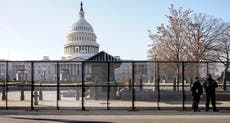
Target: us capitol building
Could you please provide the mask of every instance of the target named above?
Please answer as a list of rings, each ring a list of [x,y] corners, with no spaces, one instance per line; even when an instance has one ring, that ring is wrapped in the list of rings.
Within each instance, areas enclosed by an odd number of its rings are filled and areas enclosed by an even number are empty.
[[[81,3],[79,14],[79,19],[73,24],[71,29],[66,37],[66,42],[64,45],[64,57],[62,57],[59,67],[60,73],[60,80],[73,81],[81,81],[81,61],[117,61],[121,59],[118,57],[114,57],[103,51],[99,52],[99,45],[96,41],[97,37],[94,32],[93,27],[87,21],[85,18],[85,13],[83,9],[83,4]],[[56,70],[57,66],[56,63],[49,62],[50,60],[48,56],[44,56],[42,60],[34,63],[34,78],[35,82],[38,81],[56,81]],[[26,80],[24,81],[30,80],[31,76],[29,76],[31,72],[30,62],[23,61],[25,62],[9,62],[8,67],[8,71],[9,81],[18,80]],[[90,78],[92,71],[92,64],[88,64],[83,68],[86,74],[86,78]],[[6,69],[6,62],[0,63],[0,78],[4,78]],[[5,60],[0,60],[3,61]]]
[[[50,60],[48,56],[44,56],[42,60],[36,61],[35,60],[33,68],[34,82],[36,84],[41,84],[39,85],[50,83],[57,84],[57,74],[60,78],[60,83],[66,84],[66,85],[74,83],[81,83],[83,77],[86,82],[97,85],[107,85],[108,79],[115,84],[117,84],[115,80],[119,81],[122,80],[126,81],[122,84],[131,84],[131,73],[132,63],[121,63],[121,59],[119,57],[115,57],[103,51],[99,51],[99,45],[96,41],[97,37],[94,32],[93,27],[89,24],[85,18],[85,13],[83,9],[83,4],[81,3],[79,14],[79,19],[73,24],[71,29],[66,37],[66,42],[64,45],[64,57],[61,58],[61,60],[55,61]],[[6,73],[8,73],[8,82],[15,81],[21,82],[24,87],[24,83],[31,82],[31,61],[13,61],[5,62],[4,60],[0,60],[0,81],[6,81]],[[140,79],[146,78],[147,73],[148,73],[146,64],[139,63],[135,63],[135,75],[135,80],[140,82]],[[90,88],[91,94],[90,92],[91,97],[106,97],[105,93],[107,89],[103,87],[96,88]],[[115,96],[116,87],[112,88],[110,92],[114,94],[110,97]],[[105,62],[100,62],[102,61],[113,61],[110,65]],[[110,73],[108,77],[108,69]],[[81,76],[83,72],[84,76]],[[141,73],[141,76],[137,75]],[[115,61],[120,61],[118,62],[113,62]]]
[[[92,26],[86,21],[85,16],[84,18],[85,13],[83,9],[83,5],[81,2],[81,8],[79,14],[79,20],[72,25],[72,29],[71,30],[68,34],[66,38],[66,43],[64,46],[64,59],[69,60],[77,60],[77,61],[81,60],[85,60],[93,56],[99,52],[99,45],[96,41],[96,36],[94,33]]]
[[[85,18],[85,13],[83,9],[83,4],[81,3],[79,14],[79,19],[73,24],[71,29],[66,37],[66,42],[64,45],[64,57],[62,57],[59,63],[59,71],[60,81],[66,83],[77,82],[81,82],[82,78],[81,73],[82,75],[82,61],[86,61],[88,63],[84,65],[84,79],[87,81],[104,81],[104,82],[108,80],[107,76],[107,72],[108,68],[107,64],[99,63],[94,63],[90,61],[121,61],[118,56],[115,57],[103,51],[99,52],[99,45],[96,41],[97,37],[94,32],[93,27],[87,21]],[[34,80],[36,84],[41,82],[46,83],[52,83],[52,82],[56,83],[57,77],[57,63],[50,60],[48,56],[44,56],[42,60],[34,62]],[[27,61],[17,61],[19,62],[13,61],[14,62],[8,61],[8,81],[31,81],[31,62]],[[110,66],[110,80],[119,79],[123,79],[127,76],[131,77],[131,64],[123,64],[114,64]],[[139,63],[135,63],[135,74],[140,72],[145,75],[148,73],[146,64]],[[0,81],[6,80],[6,62],[3,60],[1,60],[0,65]],[[128,75],[124,73],[130,74]]]

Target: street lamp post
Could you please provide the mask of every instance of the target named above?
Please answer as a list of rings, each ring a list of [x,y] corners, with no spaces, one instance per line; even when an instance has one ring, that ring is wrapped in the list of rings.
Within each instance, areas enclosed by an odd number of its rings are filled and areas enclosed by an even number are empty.
[[[2,92],[2,100],[6,100],[5,88],[5,84],[4,73],[1,73],[3,85]]]

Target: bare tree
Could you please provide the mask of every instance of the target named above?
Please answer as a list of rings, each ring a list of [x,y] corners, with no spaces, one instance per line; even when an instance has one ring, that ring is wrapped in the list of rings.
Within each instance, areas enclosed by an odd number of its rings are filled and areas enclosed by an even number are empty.
[[[187,44],[189,52],[189,60],[193,61],[208,60],[215,60],[217,59],[213,59],[213,50],[215,53],[215,50],[216,44],[223,32],[223,29],[224,25],[222,20],[220,19],[214,18],[209,16],[205,14],[199,13],[200,14],[195,14],[193,17],[193,22],[190,23],[187,30],[188,34],[186,39],[188,44]]]
[[[191,61],[201,61],[205,60],[206,61],[210,61],[217,60],[217,57],[213,54],[216,54],[216,46],[220,36],[222,35],[223,31],[223,26],[224,28],[223,22],[221,19],[215,18],[212,17],[202,13],[198,13],[200,14],[194,14],[192,17],[191,21],[188,23],[187,28],[188,29],[185,29],[187,35],[185,36],[187,41],[186,40],[187,46],[186,44],[188,52],[189,50],[188,56],[188,60]],[[196,76],[200,76],[200,72],[199,74],[200,68],[200,64],[197,64],[197,62],[194,66],[196,70]]]
[[[229,58],[230,48],[229,50],[230,44],[230,27],[229,23],[225,23],[221,20],[223,19],[215,18],[214,18],[205,14],[195,14],[194,17],[193,21],[195,21],[191,24],[196,25],[190,27],[191,32],[190,35],[191,38],[188,40],[189,44],[190,57],[188,57],[192,60],[199,61],[203,60],[212,61],[219,60],[224,65],[223,80],[223,89],[226,90],[226,77],[227,71],[229,67]],[[199,71],[199,66],[195,65],[197,66],[197,71]]]
[[[229,64],[230,60],[230,23],[222,23],[223,26],[220,26],[223,28],[217,28],[222,32],[220,36],[219,37],[215,50],[217,51],[216,54],[216,56],[221,63],[223,63],[224,67],[222,83],[223,85],[223,90],[226,90],[226,82],[227,74],[230,63]]]
[[[228,60],[224,59],[223,55],[226,56],[226,49],[223,41],[227,40],[227,34],[223,35],[226,29],[225,25],[221,19],[215,18],[201,13],[190,16],[192,11],[189,9],[183,11],[182,8],[175,9],[172,4],[170,8],[169,6],[170,15],[166,16],[169,22],[166,26],[162,24],[157,28],[157,32],[153,34],[149,30],[150,37],[153,42],[150,46],[149,54],[149,58],[152,60],[175,61],[207,61],[220,59],[226,61],[224,65],[225,65],[225,74],[229,65],[229,57],[227,57]],[[174,64],[176,69],[177,77],[177,85],[179,85],[180,71],[180,63]],[[200,64],[196,64],[197,65],[191,66],[190,65],[190,69],[196,70],[196,76],[200,76]],[[222,42],[221,44],[217,42]],[[226,84],[226,79],[225,82]]]
[[[149,52],[151,54],[149,55],[152,60],[156,60],[173,61],[182,61],[187,60],[188,54],[186,44],[185,36],[187,32],[183,31],[188,27],[186,27],[190,21],[190,20],[189,16],[192,11],[189,9],[183,11],[182,8],[176,9],[175,9],[172,4],[170,8],[169,6],[170,15],[166,15],[167,18],[169,22],[170,23],[166,26],[162,24],[161,26],[157,27],[157,33],[155,34],[150,33],[150,38],[154,41]],[[179,90],[180,67],[180,63],[175,63],[177,64],[172,64],[175,66],[177,75],[177,87]]]

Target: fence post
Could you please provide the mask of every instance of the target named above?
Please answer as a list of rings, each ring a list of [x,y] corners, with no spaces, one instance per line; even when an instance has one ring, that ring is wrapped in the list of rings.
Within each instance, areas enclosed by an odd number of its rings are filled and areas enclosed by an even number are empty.
[[[107,77],[107,110],[111,109],[109,107],[110,93],[110,62],[107,63],[108,68],[107,71],[108,69],[107,74],[108,74]]]
[[[182,62],[182,96],[183,94],[182,101],[183,101],[182,104],[182,110],[185,110],[185,94],[184,85],[185,87],[184,82],[184,62]]]
[[[2,90],[2,101],[6,100],[6,79],[4,79],[5,77],[4,76],[4,72],[3,74],[3,78],[2,79],[3,83]],[[5,72],[5,74],[6,74],[6,73]]]
[[[6,84],[6,110],[8,110],[8,78],[9,80],[8,75],[8,67],[9,63],[10,62],[6,61],[6,77],[5,75],[6,79],[6,82],[5,80]]]
[[[57,66],[56,70],[57,76],[57,103],[56,101],[57,110],[59,110],[59,106],[60,94],[60,84],[59,71],[59,62],[57,62]]]
[[[160,110],[160,105],[159,107],[160,99],[160,80],[159,67],[159,62],[157,62],[156,70],[157,70],[156,76],[157,80],[156,78],[157,84],[157,109]]]
[[[34,63],[35,62],[31,61],[31,110],[34,110],[34,106],[33,102],[34,96],[33,91],[34,93]]]
[[[134,66],[135,68],[134,63],[132,60],[132,109],[134,112],[135,108],[135,103],[134,105],[135,101],[135,83],[134,80],[135,82],[134,78],[135,80],[135,75],[134,70],[135,72]]]
[[[81,72],[82,76],[82,95],[81,100],[82,106],[82,110],[85,110],[84,104],[84,100],[85,94],[84,95],[85,91],[84,83],[85,85],[84,80],[84,62],[82,60],[82,74]]]

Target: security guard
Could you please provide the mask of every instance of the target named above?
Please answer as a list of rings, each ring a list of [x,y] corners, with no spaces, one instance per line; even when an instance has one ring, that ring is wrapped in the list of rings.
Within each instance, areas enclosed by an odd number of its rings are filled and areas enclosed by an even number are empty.
[[[216,97],[215,88],[219,87],[218,86],[217,82],[214,80],[212,78],[211,74],[208,74],[206,81],[203,83],[203,86],[205,90],[206,94],[206,111],[205,109],[206,113],[209,109],[209,105],[210,99],[211,98],[212,105],[213,111],[218,111],[216,108]]]
[[[195,82],[193,82],[192,86],[191,84],[191,89],[193,98],[193,102],[192,107],[194,112],[198,111],[199,113],[200,110],[198,108],[199,103],[201,95],[202,95],[203,91],[202,85],[201,84],[198,78],[199,77],[195,77]]]

